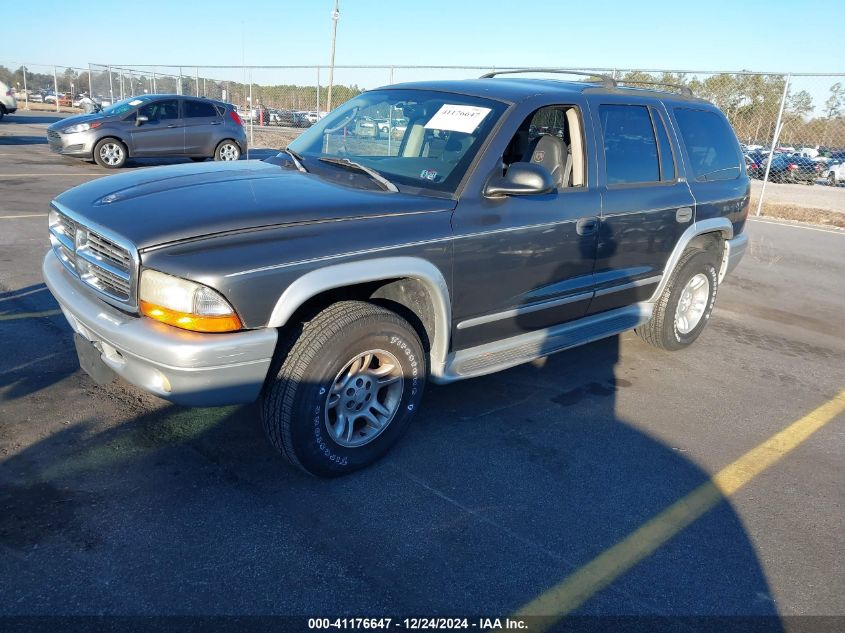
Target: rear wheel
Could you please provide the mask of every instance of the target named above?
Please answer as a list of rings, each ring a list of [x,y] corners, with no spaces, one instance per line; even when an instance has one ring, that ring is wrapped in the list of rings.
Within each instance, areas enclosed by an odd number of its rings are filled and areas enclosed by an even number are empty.
[[[710,251],[691,249],[683,255],[659,299],[656,303],[650,321],[636,329],[636,333],[645,341],[659,348],[669,350],[679,350],[689,345],[697,339],[708,322],[714,305],[718,284],[718,272],[716,255]]]
[[[127,148],[122,142],[114,138],[106,138],[99,141],[94,147],[93,156],[96,163],[105,168],[111,169],[115,169],[123,167],[127,158]]]
[[[237,161],[240,157],[240,147],[232,140],[227,139],[218,144],[214,156],[214,160],[219,161]]]
[[[830,186],[836,187],[838,184],[838,182],[835,174],[832,170],[829,174],[828,178]]]
[[[286,343],[280,346],[270,379],[261,397],[261,417],[268,439],[291,463],[311,474],[323,477],[339,476],[367,466],[379,459],[404,433],[420,403],[426,376],[426,359],[424,349],[413,327],[396,313],[366,302],[343,301],[328,307],[292,334]]]

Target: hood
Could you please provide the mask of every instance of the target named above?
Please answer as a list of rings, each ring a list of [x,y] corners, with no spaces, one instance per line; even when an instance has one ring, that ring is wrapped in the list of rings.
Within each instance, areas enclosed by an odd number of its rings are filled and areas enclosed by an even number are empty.
[[[83,114],[67,117],[48,126],[48,130],[60,131],[75,124],[83,123],[91,121],[108,119],[109,117],[105,116],[100,113],[89,113],[87,114]]]
[[[70,189],[56,198],[56,202],[131,241],[141,250],[163,244],[232,231],[269,226],[452,209],[456,205],[453,200],[356,188],[333,183],[317,176],[254,160],[249,161],[190,164],[146,169],[99,179]]]

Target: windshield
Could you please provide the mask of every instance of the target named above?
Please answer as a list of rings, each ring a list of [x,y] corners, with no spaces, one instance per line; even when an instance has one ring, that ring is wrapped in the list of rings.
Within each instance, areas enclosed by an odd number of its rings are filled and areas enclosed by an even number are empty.
[[[117,102],[116,101],[113,105],[106,107],[102,110],[102,114],[107,116],[120,115],[128,112],[149,99],[148,97],[131,97]]]
[[[434,91],[401,89],[395,90],[386,89],[363,93],[336,109],[290,144],[290,149],[300,155],[310,171],[317,167],[322,173],[338,169],[317,160],[322,157],[344,158],[374,170],[390,181],[400,186],[453,193],[485,139],[506,107],[503,103],[487,99]]]

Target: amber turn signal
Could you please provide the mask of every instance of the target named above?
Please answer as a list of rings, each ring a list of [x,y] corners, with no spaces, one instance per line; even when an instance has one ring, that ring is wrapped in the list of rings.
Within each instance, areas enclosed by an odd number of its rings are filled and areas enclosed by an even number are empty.
[[[191,314],[170,309],[141,300],[140,305],[140,310],[143,315],[169,325],[192,331],[210,333],[230,332],[240,330],[243,326],[236,314],[210,316]]]

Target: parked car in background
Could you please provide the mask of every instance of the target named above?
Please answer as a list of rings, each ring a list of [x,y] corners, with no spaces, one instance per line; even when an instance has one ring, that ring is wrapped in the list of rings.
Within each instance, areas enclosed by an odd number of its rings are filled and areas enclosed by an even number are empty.
[[[828,164],[824,169],[824,176],[828,181],[831,186],[837,186],[844,182],[845,182],[845,158],[842,162]]]
[[[17,109],[17,101],[13,89],[7,84],[1,81],[0,82],[0,119],[1,121],[6,114],[14,114]]]
[[[768,154],[761,151],[750,151],[745,154],[746,170],[750,177],[760,179],[764,177],[764,161],[768,158]]]
[[[93,160],[105,168],[118,168],[123,166],[129,157],[183,156],[198,160],[209,158],[224,161],[238,160],[247,147],[247,137],[234,105],[214,100],[176,95],[144,95],[123,100],[96,113],[80,115],[61,120],[47,127],[47,137],[50,150],[61,155]]]
[[[788,183],[793,183],[804,182],[809,185],[815,184],[815,180],[821,176],[822,166],[821,164],[809,158],[798,156],[782,154],[777,154],[772,159],[769,171],[769,180],[773,182]],[[768,161],[768,157],[764,162],[762,169],[765,171],[765,166]]]
[[[289,110],[281,109],[271,109],[269,112],[269,124],[278,126],[289,127],[296,127],[296,117],[295,113]]]
[[[373,118],[364,116],[356,120],[354,130],[355,135],[363,137],[378,137],[380,133],[379,127],[377,123]]]

